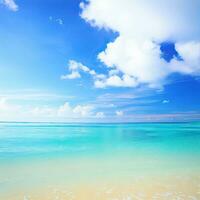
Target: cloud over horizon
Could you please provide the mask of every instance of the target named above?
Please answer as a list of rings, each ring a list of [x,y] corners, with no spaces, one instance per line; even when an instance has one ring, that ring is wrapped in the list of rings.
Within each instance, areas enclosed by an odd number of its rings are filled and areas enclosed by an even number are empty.
[[[64,104],[57,106],[44,105],[36,106],[31,105],[23,106],[19,104],[14,103],[16,104],[11,103],[8,99],[1,97],[0,100],[0,121],[18,121],[19,118],[22,121],[58,121],[79,120],[83,120],[87,118],[99,118],[104,116],[104,114],[103,113],[95,112],[95,110],[94,106],[87,104],[79,104],[72,106],[69,102],[65,102]]]

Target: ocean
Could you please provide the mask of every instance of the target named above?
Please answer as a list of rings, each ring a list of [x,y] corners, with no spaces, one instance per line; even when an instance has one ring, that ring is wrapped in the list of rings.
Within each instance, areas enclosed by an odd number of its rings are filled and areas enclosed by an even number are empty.
[[[103,124],[87,123],[79,124],[51,123],[0,123],[0,200],[66,200],[70,199],[79,200],[151,200],[157,199],[166,200],[196,200],[200,199],[200,122],[191,122],[189,123],[149,123]]]

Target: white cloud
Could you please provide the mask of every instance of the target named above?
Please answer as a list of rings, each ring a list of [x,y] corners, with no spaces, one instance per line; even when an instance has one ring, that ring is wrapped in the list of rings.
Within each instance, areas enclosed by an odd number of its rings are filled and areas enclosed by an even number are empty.
[[[69,102],[65,102],[65,103],[59,106],[51,106],[47,105],[33,106],[27,105],[23,106],[9,102],[6,98],[0,98],[0,121],[45,121],[49,122],[56,121],[61,121],[65,122],[72,121],[80,121],[100,119],[106,118],[104,112],[97,112],[95,111],[96,107],[94,105],[88,104],[82,104],[72,106]]]
[[[95,82],[95,87],[100,88],[104,88],[109,86],[118,87],[133,87],[137,85],[137,84],[134,78],[133,78],[128,75],[123,75],[123,76],[121,79],[120,77],[116,75],[113,75],[107,78],[99,79],[98,78]]]
[[[185,74],[198,75],[200,75],[200,42],[196,42],[192,41],[191,42],[179,43],[176,44],[176,48],[179,53],[179,54],[183,60],[184,61],[180,61],[174,60],[172,61],[171,70]]]
[[[91,70],[86,66],[81,63],[74,60],[69,60],[68,65],[68,70],[72,73],[64,75],[63,76],[62,74],[61,79],[74,79],[79,78],[81,77],[80,72],[83,72],[88,73],[93,76],[97,75],[95,74],[97,73],[93,70]]]
[[[48,117],[52,117],[55,119],[63,118],[70,119],[78,119],[82,118],[91,117],[95,114],[93,112],[94,108],[90,105],[78,105],[74,106],[74,107],[69,104],[69,102],[65,102],[64,104],[58,107],[50,107],[46,106],[38,107],[34,108],[31,112],[36,116],[34,117],[41,117],[41,116],[45,118]]]
[[[66,102],[62,105],[56,107],[54,106],[43,105],[41,106],[22,106],[8,102],[9,101],[4,98],[0,98],[0,121],[67,121],[80,120],[84,120],[90,118],[96,118],[96,116],[100,116],[101,114],[95,112],[95,107],[91,105],[88,104],[84,105],[78,105],[72,106],[67,102]]]
[[[87,104],[85,105],[78,105],[72,106],[67,102],[62,105],[55,107],[51,107],[46,105],[40,106],[22,106],[15,104],[10,103],[6,98],[0,98],[0,121],[15,121],[50,122],[76,122],[93,121],[95,122],[99,120],[109,122],[123,122],[121,121],[127,122],[140,121],[138,122],[145,121],[175,121],[182,120],[180,121],[187,120],[198,120],[200,117],[200,113],[198,112],[175,113],[157,114],[136,114],[132,115],[132,114],[125,115],[123,110],[117,110],[114,115],[105,116],[104,112],[95,112],[96,108],[92,105]]]
[[[106,77],[106,75],[104,74],[96,74],[95,78],[100,79],[105,79]]]
[[[73,71],[76,70],[81,70],[86,72],[90,71],[88,67],[85,66],[81,63],[74,60],[70,60],[68,66],[69,70]]]
[[[97,73],[93,70],[89,70],[89,74],[92,76],[95,76],[96,74]]]
[[[94,80],[94,86],[97,88],[103,88],[111,86],[116,87],[134,87],[139,83],[137,83],[135,78],[125,74],[121,77],[117,75],[119,71],[117,70],[111,70],[108,75],[103,74],[99,74],[89,68],[81,63],[74,60],[69,60],[68,67],[69,72],[70,70],[70,74],[62,75],[61,78],[62,80],[67,79],[76,79],[81,77],[81,72],[87,73],[87,74],[91,75]]]
[[[81,77],[80,73],[77,71],[72,71],[71,74],[62,75],[61,78],[62,80],[69,79],[76,79]]]
[[[117,111],[115,112],[117,116],[123,116],[124,115],[123,111]]]
[[[93,107],[89,105],[86,105],[84,106],[79,105],[74,108],[73,109],[73,113],[78,116],[84,117],[88,117],[92,115],[92,113]]]
[[[14,0],[1,0],[0,3],[4,4],[7,8],[13,11],[18,11],[18,6],[15,2]]]
[[[200,4],[199,0],[193,0],[189,2],[180,0],[170,0],[166,1],[154,0],[150,1],[142,0],[108,0],[88,0],[86,4],[82,3],[81,7],[83,11],[81,14],[82,18],[83,18],[90,23],[101,28],[108,28],[118,32],[122,35],[130,36],[132,38],[137,38],[142,40],[146,38],[165,40],[166,38],[183,39],[187,40],[192,38],[195,39],[199,39],[199,34],[200,30],[199,23],[199,10]]]
[[[191,2],[176,0],[163,1],[155,0],[151,1],[141,0],[108,0],[88,0],[87,3],[81,3],[80,5],[82,9],[81,17],[91,24],[92,26],[96,26],[101,28],[110,29],[119,33],[119,35],[114,42],[108,43],[106,49],[98,54],[98,59],[106,65],[111,71],[116,70],[125,76],[130,78],[129,79],[128,83],[117,75],[112,73],[104,79],[100,80],[96,80],[95,85],[102,88],[109,86],[135,87],[140,84],[146,84],[150,87],[162,87],[166,82],[169,75],[173,73],[188,74],[194,76],[199,75],[200,67],[200,50],[200,28],[199,24],[200,12],[199,14],[200,1],[194,0]],[[183,60],[175,58],[170,62],[165,61],[161,56],[160,43],[169,40],[174,41],[177,51]]]

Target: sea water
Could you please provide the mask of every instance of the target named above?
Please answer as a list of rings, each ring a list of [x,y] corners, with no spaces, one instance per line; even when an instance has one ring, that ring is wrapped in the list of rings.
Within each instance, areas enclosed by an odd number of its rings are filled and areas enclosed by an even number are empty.
[[[72,199],[82,200],[109,199],[113,200],[152,199],[200,199],[200,123],[196,122],[190,123],[144,123],[122,124],[89,124],[39,123],[0,123],[0,200],[18,200],[30,199],[47,200]]]

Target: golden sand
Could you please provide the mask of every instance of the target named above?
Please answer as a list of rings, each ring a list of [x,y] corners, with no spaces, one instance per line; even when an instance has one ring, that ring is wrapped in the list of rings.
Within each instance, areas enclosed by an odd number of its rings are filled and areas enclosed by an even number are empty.
[[[182,168],[174,170],[166,169],[157,166],[150,171],[143,169],[140,171],[129,170],[130,163],[124,162],[109,165],[101,164],[101,162],[89,162],[88,160],[81,162],[57,160],[56,162],[42,162],[25,164],[6,165],[0,168],[0,200],[200,200],[200,171],[196,168],[187,168],[184,164]]]
[[[53,184],[36,186],[33,188],[20,188],[14,190],[8,194],[3,196],[1,194],[0,196],[2,200],[200,200],[200,177],[191,177],[187,176],[183,177],[173,176],[175,177],[168,177],[162,178],[156,177],[148,180],[145,178],[141,178],[136,180],[130,181],[127,183],[124,181],[118,180],[107,182],[103,182],[85,183],[63,185],[63,183],[55,185]]]

